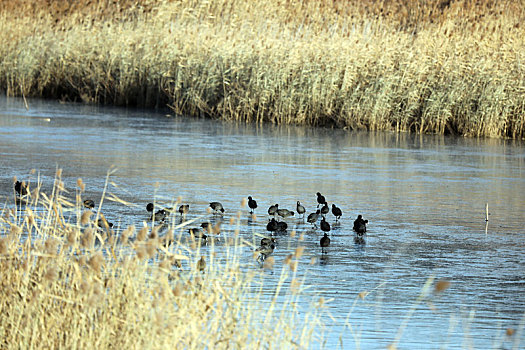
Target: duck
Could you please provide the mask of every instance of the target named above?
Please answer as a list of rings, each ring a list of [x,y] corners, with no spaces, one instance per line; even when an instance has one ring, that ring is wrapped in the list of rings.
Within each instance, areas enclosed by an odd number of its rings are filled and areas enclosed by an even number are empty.
[[[325,232],[323,237],[320,240],[320,245],[322,249],[322,253],[326,253],[326,248],[330,246],[330,239],[327,234],[326,232]]]
[[[225,209],[224,211],[223,205],[219,202],[210,202],[209,207],[213,210],[214,214],[218,214],[220,211],[220,213],[224,213]]]
[[[368,222],[368,220],[365,220],[363,219],[361,214],[359,214],[353,225],[353,229],[357,234],[361,236],[365,233],[366,233],[366,225]]]
[[[153,212],[154,208],[154,204],[150,202],[150,204],[149,202],[146,206],[146,210],[149,212]]]
[[[165,219],[169,214],[170,213],[163,209],[161,209],[156,212],[154,212],[154,204],[152,203],[148,203],[146,207],[146,210],[151,213],[152,213],[149,219],[149,220],[160,221],[164,221]]]
[[[261,247],[264,246],[269,246],[273,244],[275,245],[276,241],[275,238],[271,237],[272,238],[266,238],[266,237],[261,239]]]
[[[250,212],[252,215],[254,211],[257,207],[257,202],[250,196],[248,196],[248,206],[250,209],[251,210]]]
[[[113,223],[107,221],[101,214],[101,217],[97,220],[96,225],[98,228],[105,229],[109,229],[114,227]]]
[[[323,203],[325,204],[321,207],[320,212],[323,218],[328,214],[330,210],[328,205],[327,203]]]
[[[285,222],[283,221],[279,222],[279,220],[276,225],[276,232],[283,232],[287,230],[288,226],[289,225]]]
[[[208,238],[206,234],[203,233],[201,228],[189,228],[188,231],[193,237],[198,238],[205,240]]]
[[[306,211],[305,206],[301,205],[300,201],[297,201],[296,209],[297,213],[301,215],[301,216],[303,219]]]
[[[275,218],[273,218],[267,223],[266,228],[268,231],[273,232],[277,231],[277,227],[278,221],[275,220]]]
[[[278,208],[278,204],[277,204],[270,206],[268,210],[268,215],[273,216],[277,213]]]
[[[271,245],[265,245],[260,247],[255,250],[256,253],[258,253],[257,261],[264,262],[265,259],[272,254],[275,248],[275,245],[273,244],[269,244]]]
[[[21,182],[17,180],[14,185],[15,192],[20,196],[26,196],[28,193],[28,186],[25,182]]]
[[[210,222],[205,222],[201,223],[200,227],[210,234],[219,235],[221,231],[221,229],[222,221],[218,221],[213,224]]]
[[[316,193],[317,197],[317,203],[318,203],[317,207],[318,209],[320,205],[326,204],[326,200],[324,196],[319,192]]]
[[[189,204],[182,204],[180,205],[178,210],[181,215],[184,215],[188,213],[189,211]]]
[[[320,210],[319,209],[314,213],[309,214],[307,218],[307,222],[313,224],[314,229],[316,227],[317,227],[316,223],[320,214]]]
[[[342,215],[342,210],[334,204],[332,204],[332,214],[336,217],[336,221],[338,221]]]
[[[294,212],[287,209],[278,209],[277,212],[277,214],[283,218],[288,218],[286,217],[294,216]]]
[[[167,207],[163,208],[166,212],[167,215],[169,215],[175,212],[174,208],[172,207]]]
[[[167,217],[169,214],[166,210],[162,209],[158,211],[150,217],[150,220],[159,221],[164,221]]]
[[[323,217],[320,223],[321,230],[324,232],[329,232],[331,229],[330,224],[326,221],[327,220]]]
[[[93,209],[95,207],[95,203],[94,201],[90,199],[87,199],[83,201],[83,206],[88,209]]]

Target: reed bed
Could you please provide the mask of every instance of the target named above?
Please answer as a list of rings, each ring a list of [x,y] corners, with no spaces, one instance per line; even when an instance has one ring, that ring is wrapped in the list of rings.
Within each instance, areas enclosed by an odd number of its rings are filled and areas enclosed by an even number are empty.
[[[107,104],[154,107],[170,106],[176,113],[248,122],[326,126],[351,129],[384,130],[524,139],[525,105],[525,30],[523,24],[525,9],[522,2],[478,0],[456,1],[407,0],[399,1],[342,1],[312,0],[299,2],[271,0],[267,1],[223,0],[141,1],[58,1],[36,2],[17,0],[0,4],[0,87],[9,95],[38,96]]]
[[[96,214],[82,207],[83,182],[78,180],[74,198],[68,198],[59,170],[52,193],[42,193],[38,182],[32,186],[29,203],[8,204],[2,209],[0,223],[0,313],[2,320],[0,327],[0,348],[123,348],[136,349],[269,348],[307,348],[320,334],[314,330],[319,324],[319,308],[314,306],[300,315],[296,305],[302,290],[300,281],[290,280],[294,273],[290,268],[284,267],[274,296],[264,295],[264,269],[243,269],[239,261],[239,250],[247,247],[236,234],[230,246],[219,252],[208,247],[202,249],[194,242],[187,245],[182,244],[176,228],[171,223],[165,234],[160,234],[157,227],[133,228],[111,228],[106,224],[93,225],[103,216],[99,206]],[[269,257],[264,268],[273,268]],[[218,253],[227,254],[229,259],[220,259]],[[165,237],[170,237],[173,243],[169,246]],[[202,256],[206,264],[199,263]]]

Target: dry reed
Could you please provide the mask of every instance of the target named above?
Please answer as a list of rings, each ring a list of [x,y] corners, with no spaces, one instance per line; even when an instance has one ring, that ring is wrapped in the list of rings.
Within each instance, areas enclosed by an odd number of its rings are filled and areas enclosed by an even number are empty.
[[[458,1],[342,1],[312,0],[299,2],[227,0],[213,1],[194,0],[172,1],[56,1],[36,2],[18,0],[0,3],[0,86],[8,95],[39,96],[108,104],[171,107],[176,113],[234,120],[294,124],[320,125],[354,129],[407,131],[423,133],[444,133],[477,136],[523,138],[525,117],[525,30],[522,24],[525,12],[522,2],[478,0]]]
[[[2,320],[0,327],[0,348],[128,348],[132,349],[259,348],[308,348],[316,334],[314,328],[319,320],[316,308],[300,316],[295,306],[300,285],[296,283],[290,291],[282,284],[276,286],[287,295],[280,314],[274,311],[277,296],[266,301],[261,300],[264,270],[242,270],[238,257],[242,249],[246,249],[237,238],[227,255],[231,258],[225,261],[210,248],[193,250],[176,239],[172,245],[162,244],[156,233],[148,236],[148,228],[139,230],[140,240],[136,238],[134,226],[123,230],[119,240],[107,238],[115,234],[112,228],[97,228],[93,219],[83,214],[82,196],[84,185],[77,181],[76,203],[72,204],[64,196],[64,185],[58,175],[51,195],[33,193],[27,205],[20,205],[14,210],[5,207],[0,218],[0,313]],[[289,279],[284,271],[280,281]],[[175,226],[167,232],[177,231]]]

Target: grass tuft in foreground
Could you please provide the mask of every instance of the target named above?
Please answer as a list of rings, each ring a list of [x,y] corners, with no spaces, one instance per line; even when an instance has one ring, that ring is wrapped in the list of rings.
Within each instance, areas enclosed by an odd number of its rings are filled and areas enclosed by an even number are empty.
[[[241,269],[239,249],[246,249],[237,234],[231,246],[220,247],[230,251],[214,251],[212,247],[202,248],[193,242],[188,245],[181,243],[182,230],[170,224],[165,233],[159,235],[159,228],[113,228],[97,220],[102,217],[100,209],[93,213],[83,206],[82,196],[84,185],[79,179],[74,200],[68,199],[58,171],[51,195],[41,192],[39,183],[29,186],[29,194],[2,209],[0,222],[0,313],[2,320],[0,327],[1,348],[46,348],[185,348],[307,348],[318,334],[314,330],[319,321],[316,308],[300,315],[295,305],[300,293],[283,286],[287,273],[284,268],[276,293],[263,295],[263,271]],[[286,302],[276,305],[277,296]]]

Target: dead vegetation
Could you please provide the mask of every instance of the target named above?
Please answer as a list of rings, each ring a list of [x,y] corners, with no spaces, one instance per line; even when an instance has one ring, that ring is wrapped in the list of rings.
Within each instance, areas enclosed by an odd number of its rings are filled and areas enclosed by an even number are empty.
[[[58,1],[36,2],[18,0],[0,4],[0,87],[9,95],[39,96],[97,103],[159,107],[170,106],[176,113],[251,122],[318,125],[355,129],[405,131],[473,136],[523,138],[525,115],[525,90],[524,67],[525,53],[524,8],[522,3],[511,1],[371,1],[245,1],[241,0],[203,1]]]

